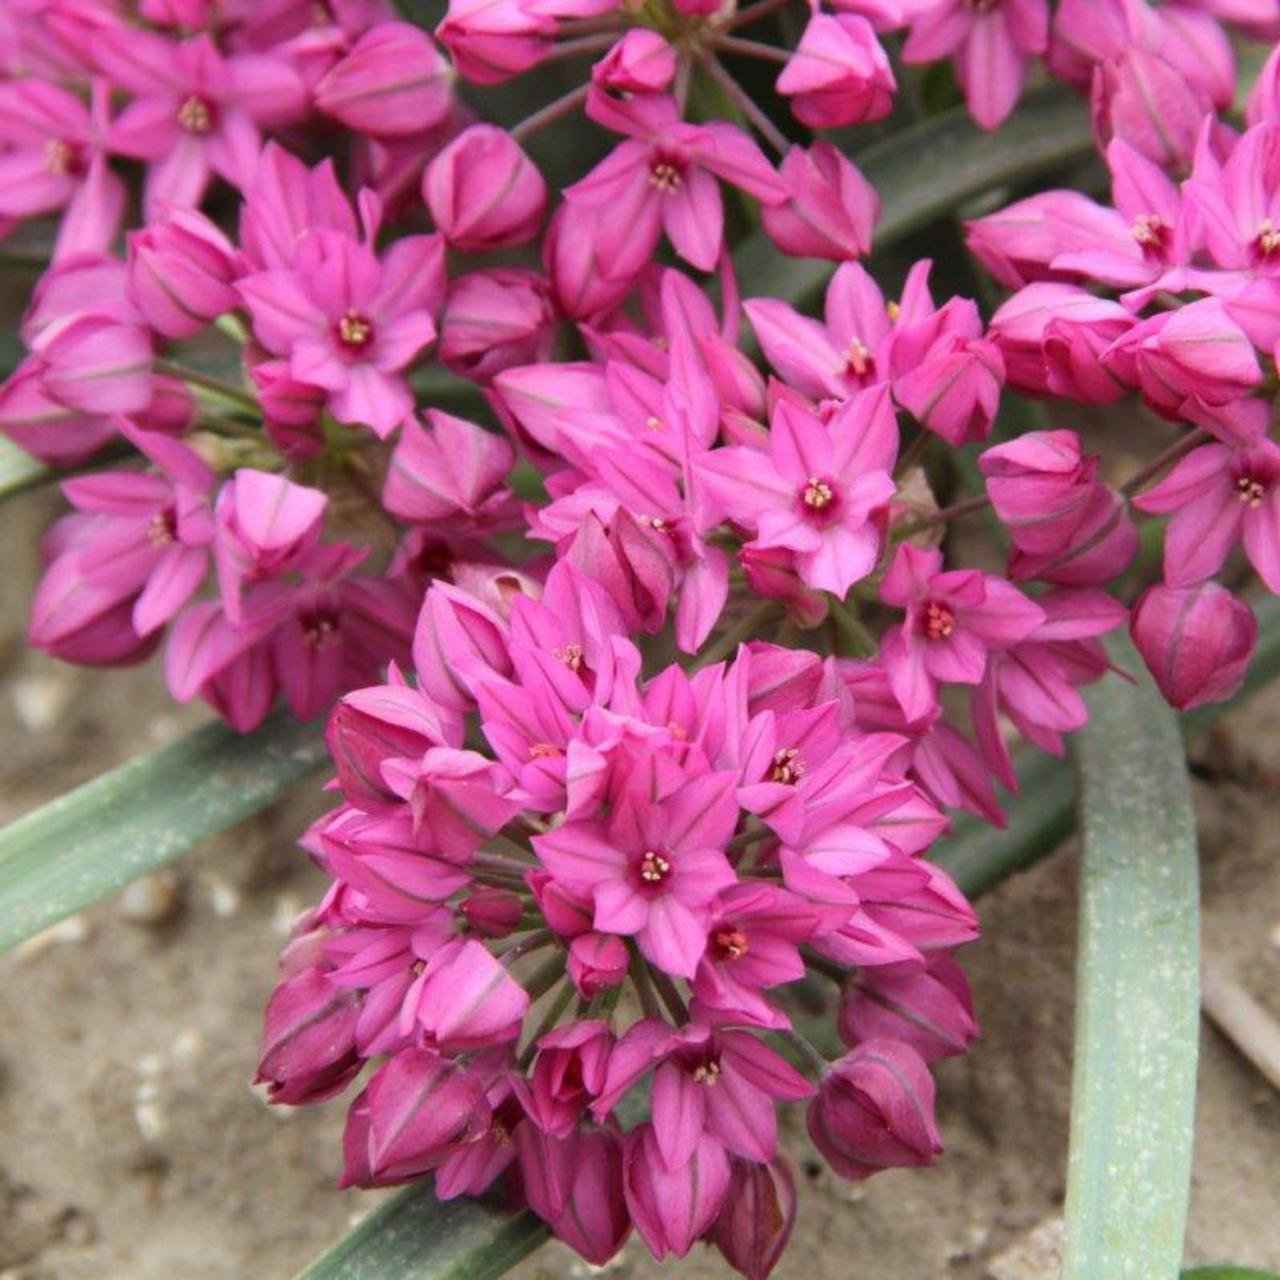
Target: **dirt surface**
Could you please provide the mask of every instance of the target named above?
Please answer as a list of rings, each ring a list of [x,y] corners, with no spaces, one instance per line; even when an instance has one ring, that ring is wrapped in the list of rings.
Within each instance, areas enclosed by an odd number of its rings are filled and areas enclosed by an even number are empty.
[[[332,1190],[338,1166],[342,1103],[294,1114],[266,1108],[250,1086],[262,1005],[272,985],[274,958],[289,920],[320,888],[292,839],[322,801],[315,788],[184,862],[175,877],[103,906],[0,962],[0,1280],[274,1280],[287,1277],[370,1208],[372,1196]],[[856,1188],[819,1169],[795,1115],[784,1136],[801,1165],[802,1207],[793,1245],[777,1274],[785,1280],[1045,1280],[1054,1275],[1064,1181],[1072,1008],[1074,858],[1068,849],[1001,888],[980,906],[986,937],[964,953],[985,1034],[971,1055],[941,1068],[940,1121],[949,1150],[936,1170],[892,1172]],[[0,818],[6,820],[202,719],[198,711],[175,712],[154,666],[126,673],[77,672],[24,652],[20,635],[31,579],[13,569],[0,583]],[[1280,689],[1236,713],[1197,753],[1197,798],[1203,840],[1206,944],[1274,1015],[1280,1010]],[[1187,1262],[1230,1261],[1280,1269],[1280,1097],[1208,1026],[1204,1028],[1196,1166]],[[658,1268],[634,1239],[608,1272],[619,1277],[729,1275],[716,1254],[698,1251],[684,1264]],[[46,499],[35,496],[0,514],[0,535],[24,565]],[[586,1275],[589,1269],[552,1245],[519,1268],[521,1280]]]

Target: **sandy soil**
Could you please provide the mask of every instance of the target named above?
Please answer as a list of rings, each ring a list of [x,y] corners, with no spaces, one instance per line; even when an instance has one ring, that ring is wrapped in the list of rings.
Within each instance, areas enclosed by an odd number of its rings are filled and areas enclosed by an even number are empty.
[[[290,843],[321,799],[313,790],[207,847],[166,882],[101,907],[20,953],[0,958],[0,1280],[274,1280],[288,1276],[369,1208],[372,1197],[335,1191],[341,1104],[294,1115],[267,1109],[250,1086],[261,1007],[272,985],[274,957],[289,918],[318,891],[318,879]],[[1054,1255],[1063,1192],[1072,1009],[1074,859],[1068,849],[1010,883],[981,904],[985,938],[966,953],[985,1033],[972,1055],[941,1070],[940,1117],[949,1152],[936,1169],[885,1174],[863,1188],[844,1185],[814,1162],[795,1116],[786,1141],[804,1169],[801,1218],[780,1278],[1042,1280],[1056,1274]],[[201,715],[174,712],[153,669],[106,674],[71,671],[23,651],[20,628],[30,583],[23,570],[0,581],[0,820],[7,820],[133,753],[170,738]],[[1206,940],[1259,1000],[1280,1017],[1280,689],[1239,712],[1198,751],[1197,797],[1203,838]],[[1225,1260],[1280,1269],[1280,1098],[1206,1025],[1188,1263]],[[728,1275],[717,1254],[697,1253],[682,1267],[657,1268],[635,1240],[608,1270],[619,1277]],[[46,499],[33,497],[0,514],[0,538],[26,552]],[[566,1252],[550,1246],[519,1269],[521,1280],[587,1274]]]

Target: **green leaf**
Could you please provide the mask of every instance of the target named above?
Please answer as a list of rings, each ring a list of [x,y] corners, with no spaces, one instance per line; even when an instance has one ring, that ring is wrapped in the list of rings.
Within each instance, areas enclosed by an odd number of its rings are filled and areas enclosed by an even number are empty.
[[[1181,1280],[1280,1280],[1275,1273],[1252,1268],[1245,1268],[1227,1265],[1192,1268],[1181,1273]]]
[[[46,482],[54,476],[52,470],[43,463],[10,441],[0,437],[0,501]]]
[[[1190,1180],[1199,1028],[1197,835],[1178,720],[1143,670],[1135,685],[1112,680],[1092,691],[1089,723],[1076,739],[1081,779],[1082,841],[1075,1036],[1063,1280],[1139,1280],[1176,1275],[1182,1251]],[[1113,645],[1113,656],[1135,671],[1138,658],[1126,640]]]
[[[874,238],[877,253],[940,218],[954,214],[958,206],[988,190],[1027,181],[1089,156],[1094,151],[1087,110],[1077,97],[1055,86],[1026,96],[1017,113],[995,132],[983,132],[961,107],[902,130],[856,154],[854,159],[881,197],[882,207]],[[784,257],[761,230],[746,238],[734,255],[744,293],[801,303],[825,284],[836,264]]]
[[[0,950],[6,949],[123,887],[136,878],[178,858],[203,841],[262,809],[328,761],[320,726],[299,723],[282,708],[253,733],[244,736],[221,724],[202,727],[176,742],[135,759],[70,792],[0,830]]]
[[[494,1280],[538,1247],[550,1234],[545,1226],[532,1212],[512,1213],[469,1199],[438,1202],[430,1185],[420,1184],[405,1189],[384,1203],[332,1249],[319,1258],[300,1274],[299,1280]]]

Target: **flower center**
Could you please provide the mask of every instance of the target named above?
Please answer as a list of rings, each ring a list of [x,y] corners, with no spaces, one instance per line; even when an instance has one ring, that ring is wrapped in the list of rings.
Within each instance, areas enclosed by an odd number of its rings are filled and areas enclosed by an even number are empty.
[[[733,960],[741,958],[749,952],[749,946],[747,936],[740,930],[733,928],[725,928],[715,932],[712,940],[715,947],[722,958]]]
[[[656,160],[651,166],[649,178],[649,185],[664,194],[673,194],[683,186],[683,178],[678,168],[667,160]]]
[[[826,510],[835,500],[835,492],[831,484],[827,481],[818,477],[811,476],[806,481],[801,493],[801,499],[804,506],[812,511],[818,512]]]
[[[990,12],[1000,5],[1000,0],[964,0],[964,5],[971,10],[981,14]]]
[[[1138,215],[1131,228],[1131,236],[1144,249],[1158,250],[1163,248],[1169,228],[1160,215],[1155,213]]]
[[[575,673],[579,672],[583,664],[583,650],[581,645],[575,643],[567,645],[562,648],[557,648],[552,650],[553,657]]]
[[[176,536],[176,521],[175,514],[170,510],[164,510],[153,515],[149,524],[147,532],[147,540],[153,547],[162,548],[172,543]]]
[[[82,173],[84,169],[83,157],[80,147],[73,143],[59,139],[50,139],[45,143],[44,153],[46,170],[50,173],[59,176],[76,176]]]
[[[707,1060],[698,1064],[691,1073],[695,1082],[711,1087],[716,1085],[722,1069],[717,1061]]]
[[[927,638],[934,641],[948,638],[954,633],[956,622],[955,614],[948,606],[935,602],[928,602],[924,615],[924,625]]]
[[[363,351],[373,340],[373,326],[370,320],[354,309],[349,309],[337,324],[337,332],[340,343],[350,351]]]
[[[847,369],[855,376],[860,378],[866,376],[873,366],[871,351],[861,339],[855,336],[850,341],[843,355]]]
[[[1258,508],[1266,496],[1267,486],[1261,481],[1249,475],[1239,477],[1236,481],[1237,495],[1240,501],[1252,509]]]
[[[639,877],[646,885],[660,885],[665,881],[672,871],[672,866],[669,860],[661,854],[653,851],[646,851],[640,862],[639,869]]]
[[[338,632],[338,617],[333,611],[325,608],[318,608],[301,616],[300,621],[304,642],[309,648],[317,650],[325,647]]]
[[[215,107],[209,100],[198,94],[190,94],[180,105],[177,112],[177,122],[187,132],[194,135],[206,135],[212,131],[215,121]]]
[[[1280,249],[1280,230],[1269,216],[1263,220],[1259,226],[1255,240],[1255,244],[1261,256],[1268,257]]]
[[[805,762],[799,758],[797,748],[785,748],[775,753],[769,774],[769,780],[777,783],[792,784],[798,781],[805,771]]]
[[[548,742],[539,742],[533,744],[529,749],[529,759],[536,759],[553,758],[562,754],[559,748]]]
[[[662,419],[655,415],[650,415],[645,421],[646,428],[655,432],[665,430],[665,424]]]

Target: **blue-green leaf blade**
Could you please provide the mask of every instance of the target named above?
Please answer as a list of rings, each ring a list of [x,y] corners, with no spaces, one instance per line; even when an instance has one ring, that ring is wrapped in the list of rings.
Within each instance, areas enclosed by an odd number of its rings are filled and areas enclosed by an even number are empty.
[[[54,477],[51,469],[21,448],[7,439],[0,437],[0,500],[37,486]]]
[[[384,1203],[340,1242],[303,1271],[298,1280],[495,1280],[549,1238],[546,1226],[531,1212],[514,1213],[467,1199],[439,1202],[429,1184],[418,1184],[401,1191]]]
[[[1133,685],[1110,679],[1090,697],[1090,722],[1078,737],[1082,834],[1075,1040],[1063,1280],[1145,1280],[1178,1274],[1190,1183],[1199,1028],[1198,877],[1196,834],[1180,725],[1126,643],[1114,645],[1113,655],[1139,676]]]
[[[323,765],[327,759],[320,726],[300,724],[283,710],[274,714],[256,732],[244,736],[221,724],[205,726],[168,745],[133,760],[68,793],[0,830],[0,951],[115,892],[134,879],[182,856],[203,841],[267,806]]]

